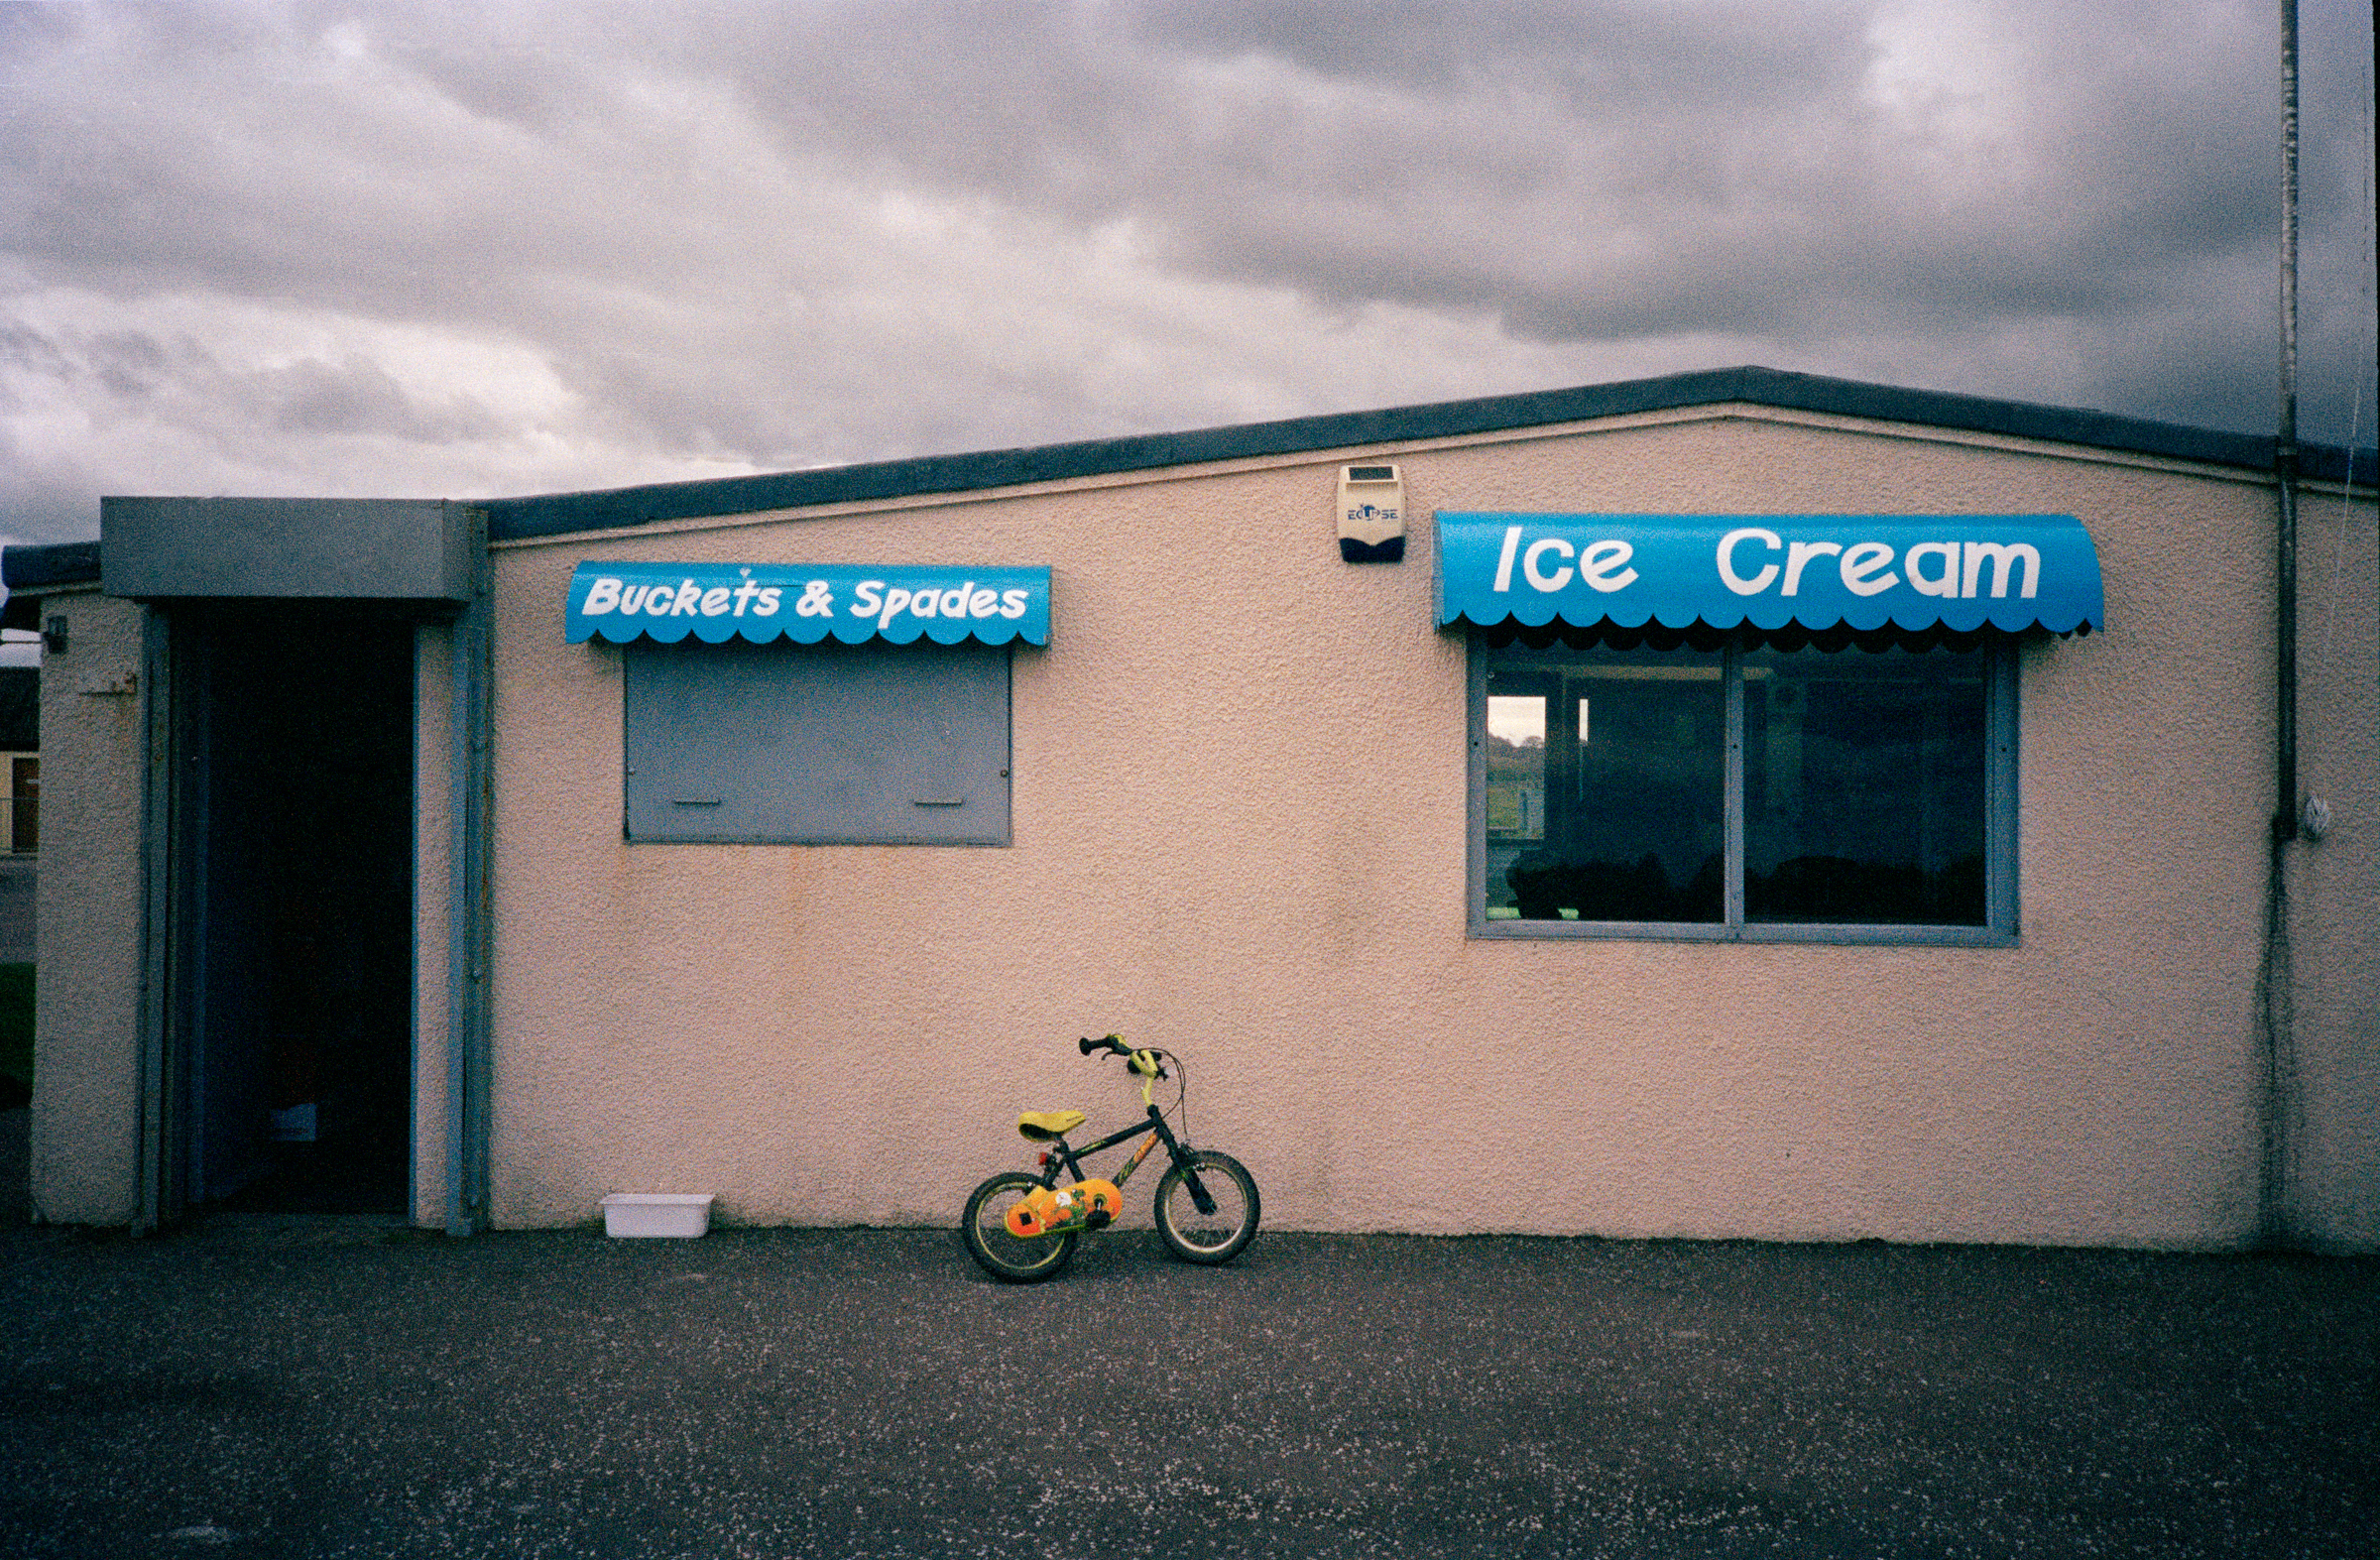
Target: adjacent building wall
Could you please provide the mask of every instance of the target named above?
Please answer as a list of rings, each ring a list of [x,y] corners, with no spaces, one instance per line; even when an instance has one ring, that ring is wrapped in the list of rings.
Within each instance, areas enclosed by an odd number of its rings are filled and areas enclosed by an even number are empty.
[[[1189,1135],[1240,1154],[1262,1182],[1268,1223],[1290,1228],[2234,1246],[2256,1225],[2256,1014],[2273,731],[2271,489],[2244,472],[1813,416],[1727,410],[1088,481],[1033,490],[504,545],[497,550],[494,1179],[499,1224],[578,1222],[606,1191],[715,1191],[729,1220],[948,1224],[976,1178],[1024,1158],[1014,1113],[1076,1105],[1117,1126],[1137,1107],[1116,1071],[1079,1060],[1072,1039],[1116,1029],[1189,1059]],[[1340,459],[1400,458],[1409,510],[2076,513],[2097,538],[2108,592],[2106,634],[2027,643],[2022,657],[2021,945],[2011,949],[1466,939],[1466,642],[1434,628],[1427,520],[1400,566],[1341,564],[1328,522]],[[621,652],[561,642],[565,585],[581,557],[1052,564],[1052,643],[1014,657],[1012,848],[627,846],[621,838]],[[2375,1245],[2374,769],[2369,586],[2339,596],[2340,634],[2308,713],[2310,766],[2340,811],[2299,894],[2307,1201],[2340,1245]]]
[[[32,1196],[37,1219],[121,1226],[134,1219],[139,1112],[138,1072],[142,975],[144,723],[152,690],[144,685],[144,608],[85,591],[48,597],[43,616],[66,619],[67,649],[48,651],[43,663],[44,835],[36,901],[39,953],[31,1154]]]

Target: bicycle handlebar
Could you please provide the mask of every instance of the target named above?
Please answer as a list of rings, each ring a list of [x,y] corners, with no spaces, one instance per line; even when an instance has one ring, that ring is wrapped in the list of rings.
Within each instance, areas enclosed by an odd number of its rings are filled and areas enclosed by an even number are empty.
[[[1144,1048],[1138,1049],[1127,1045],[1119,1035],[1111,1033],[1097,1040],[1086,1037],[1078,1039],[1078,1048],[1081,1054],[1087,1057],[1103,1051],[1125,1058],[1133,1071],[1143,1071],[1138,1058],[1146,1055],[1150,1060],[1144,1075],[1160,1079],[1169,1079],[1170,1075],[1158,1059],[1158,1053]]]

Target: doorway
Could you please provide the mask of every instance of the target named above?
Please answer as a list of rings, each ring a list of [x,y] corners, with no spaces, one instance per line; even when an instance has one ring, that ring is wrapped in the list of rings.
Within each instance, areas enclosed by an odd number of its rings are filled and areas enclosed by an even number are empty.
[[[281,601],[178,607],[172,622],[178,768],[173,826],[174,916],[170,1073],[178,1093],[183,1202],[249,1212],[405,1214],[409,1207],[413,1115],[414,624],[355,604]]]

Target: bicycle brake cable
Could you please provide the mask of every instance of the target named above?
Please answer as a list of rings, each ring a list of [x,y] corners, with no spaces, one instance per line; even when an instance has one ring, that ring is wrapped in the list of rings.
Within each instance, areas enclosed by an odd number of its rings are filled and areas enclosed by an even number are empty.
[[[1174,1068],[1177,1087],[1176,1105],[1174,1109],[1177,1134],[1184,1142],[1188,1141],[1186,1107],[1187,1081],[1186,1067],[1178,1056],[1168,1052],[1167,1056]]]

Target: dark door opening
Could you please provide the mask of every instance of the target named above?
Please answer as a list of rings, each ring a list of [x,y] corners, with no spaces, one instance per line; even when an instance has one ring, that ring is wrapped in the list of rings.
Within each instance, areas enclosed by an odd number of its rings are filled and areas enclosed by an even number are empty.
[[[10,786],[10,850],[17,854],[36,853],[39,847],[39,757],[14,757],[11,762]]]
[[[180,762],[176,809],[175,1031],[187,1200],[246,1211],[404,1214],[411,1173],[414,777],[414,625],[402,619],[360,616],[358,606],[283,601],[178,609],[172,626]]]

